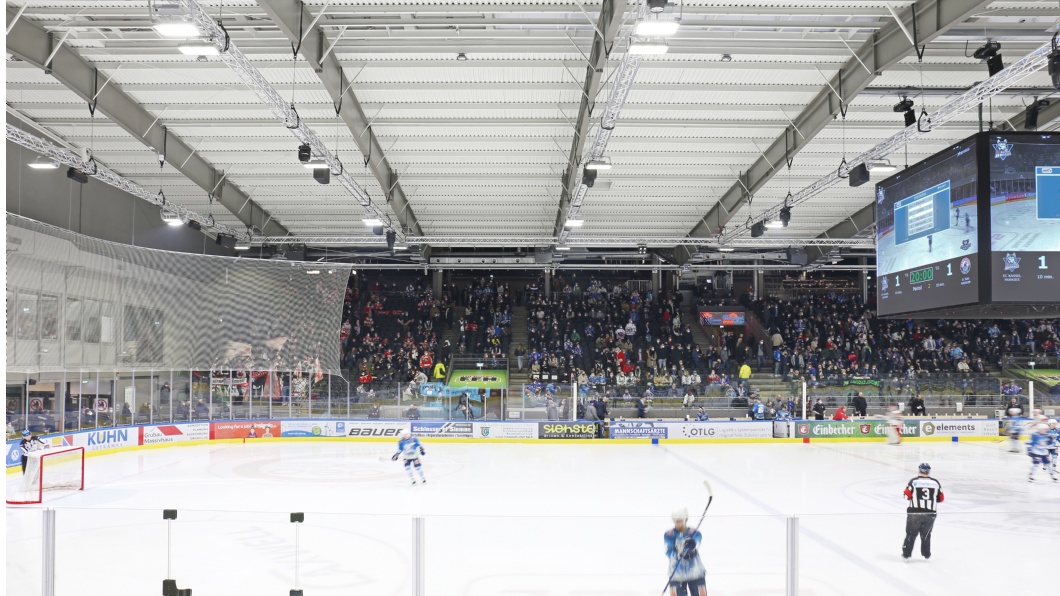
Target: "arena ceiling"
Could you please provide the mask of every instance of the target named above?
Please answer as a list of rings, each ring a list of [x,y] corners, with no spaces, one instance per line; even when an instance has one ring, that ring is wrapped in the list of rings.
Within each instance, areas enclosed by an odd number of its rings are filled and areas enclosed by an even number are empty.
[[[497,2],[262,0],[200,3],[280,97],[294,105],[300,117],[401,235],[455,238],[462,247],[517,237],[560,238],[572,206],[584,226],[566,232],[566,238],[705,238],[746,223],[882,140],[904,129],[894,104],[907,97],[930,113],[988,76],[987,65],[971,54],[989,40],[999,42],[1006,66],[1049,42],[1060,14],[1057,2],[956,0],[882,1],[672,1],[657,19],[680,21],[665,54],[641,56],[633,77],[623,73],[636,24],[647,11],[641,2],[526,0]],[[362,203],[342,183],[318,184],[296,157],[299,142],[256,93],[220,57],[185,56],[178,49],[186,41],[161,37],[146,1],[8,0],[7,121],[66,147],[90,147],[97,162],[148,188],[162,187],[167,198],[240,230],[252,224],[262,236],[370,236]],[[872,187],[839,184],[796,206],[787,229],[766,233],[793,239],[864,234],[871,223]],[[1041,70],[994,97],[982,117],[1002,128],[1021,128],[1027,104],[1057,94]],[[971,109],[889,157],[893,164],[913,163],[979,130],[979,113]],[[617,84],[627,91],[603,154],[612,164],[581,197],[577,187]],[[1056,129],[1058,98],[1040,120],[1041,129]],[[94,117],[86,100],[98,97]]]

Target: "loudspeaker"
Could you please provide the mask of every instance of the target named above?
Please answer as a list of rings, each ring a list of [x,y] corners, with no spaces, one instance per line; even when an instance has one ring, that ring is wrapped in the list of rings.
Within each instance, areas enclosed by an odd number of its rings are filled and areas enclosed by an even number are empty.
[[[870,175],[866,165],[862,163],[850,170],[849,175],[849,185],[852,187],[858,187],[870,181]]]
[[[317,168],[313,170],[313,176],[316,181],[321,184],[330,184],[330,168]]]
[[[234,249],[237,243],[236,237],[229,236],[222,234],[218,234],[215,239],[215,243],[218,245]]]
[[[808,265],[808,256],[806,252],[803,248],[795,247],[788,247],[788,256],[789,264],[799,266],[804,266]]]

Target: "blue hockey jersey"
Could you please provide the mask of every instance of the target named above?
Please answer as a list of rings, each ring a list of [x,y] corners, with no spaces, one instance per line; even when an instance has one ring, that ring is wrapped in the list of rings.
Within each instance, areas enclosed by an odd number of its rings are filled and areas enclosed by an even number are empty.
[[[681,554],[685,540],[690,537],[694,540],[698,548],[702,540],[701,532],[695,531],[693,535],[690,529],[678,533],[675,529],[670,529],[664,535],[664,542],[666,546],[666,552],[669,562],[668,573],[672,574],[672,581],[682,582],[706,578],[706,571],[699,556],[698,552],[690,559],[682,559]]]
[[[409,460],[418,459],[420,456],[420,451],[423,447],[417,437],[409,437],[411,438],[398,440],[398,452],[404,459]]]

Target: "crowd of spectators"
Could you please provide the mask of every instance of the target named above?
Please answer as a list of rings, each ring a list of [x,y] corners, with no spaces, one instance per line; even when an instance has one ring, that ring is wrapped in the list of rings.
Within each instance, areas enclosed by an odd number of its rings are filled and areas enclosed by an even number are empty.
[[[681,293],[632,289],[623,284],[607,284],[593,277],[584,283],[559,277],[552,282],[555,289],[551,296],[545,295],[538,283],[527,286],[525,294],[528,308],[526,359],[532,381],[527,388],[527,398],[536,403],[546,404],[553,386],[576,384],[582,396],[608,395],[632,403],[635,397],[675,397],[693,404],[695,396],[710,393],[723,395],[740,390],[740,385],[732,381],[739,368],[730,369],[728,350],[704,349],[693,341],[692,322],[684,319]],[[742,336],[735,339],[739,354],[747,356],[747,345]]]

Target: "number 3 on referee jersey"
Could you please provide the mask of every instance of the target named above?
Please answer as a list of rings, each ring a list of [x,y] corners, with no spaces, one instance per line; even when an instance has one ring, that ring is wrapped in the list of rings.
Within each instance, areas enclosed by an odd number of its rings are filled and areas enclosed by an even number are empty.
[[[930,501],[931,499],[931,493],[930,489],[926,488],[922,488],[922,500],[926,501]]]

